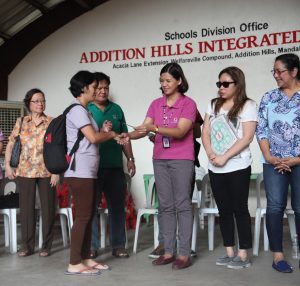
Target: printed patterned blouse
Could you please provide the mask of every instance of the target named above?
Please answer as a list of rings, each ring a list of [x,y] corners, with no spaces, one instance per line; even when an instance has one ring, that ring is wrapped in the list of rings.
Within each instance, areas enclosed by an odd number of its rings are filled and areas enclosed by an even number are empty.
[[[289,98],[278,88],[265,93],[261,101],[258,114],[258,123],[256,133],[258,142],[264,139],[267,139],[270,145],[270,149],[271,155],[280,158],[295,157],[300,155],[300,92],[296,92],[291,98]]]
[[[43,158],[43,140],[45,132],[52,118],[45,115],[43,115],[43,120],[37,127],[32,119],[31,115],[24,117],[20,134],[22,147],[21,152],[19,164],[16,170],[16,175],[18,176],[30,178],[43,178],[51,176],[45,166]],[[21,118],[18,118],[13,130],[9,138],[9,141],[14,142],[16,137],[19,133],[20,125]]]

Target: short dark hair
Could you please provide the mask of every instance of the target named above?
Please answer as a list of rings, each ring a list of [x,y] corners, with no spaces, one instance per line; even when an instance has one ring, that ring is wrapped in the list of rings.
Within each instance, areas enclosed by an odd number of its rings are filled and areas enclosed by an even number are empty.
[[[110,85],[111,81],[109,76],[104,73],[100,72],[95,72],[94,74],[97,81],[99,82],[104,80],[104,82],[105,80],[107,84]]]
[[[84,87],[85,87],[93,83],[96,79],[94,74],[88,71],[83,70],[78,72],[72,77],[70,81],[70,85],[69,89],[74,97],[76,98],[80,96],[83,91]]]
[[[181,93],[185,93],[188,90],[189,86],[186,78],[180,65],[176,63],[167,63],[161,70],[160,75],[162,75],[164,73],[168,73],[171,75],[178,81],[181,79],[181,83],[178,87],[178,91]]]
[[[299,58],[296,54],[290,53],[286,53],[288,54],[283,54],[276,57],[275,61],[281,61],[285,66],[288,71],[292,71],[295,68],[299,69],[298,70],[296,78],[299,80],[300,80],[300,63]]]
[[[30,89],[25,95],[25,99],[24,97],[23,101],[25,105],[29,112],[30,110],[30,103],[32,98],[34,94],[39,93],[41,93],[43,96],[45,100],[45,96],[44,92],[37,88],[32,88],[34,89]]]

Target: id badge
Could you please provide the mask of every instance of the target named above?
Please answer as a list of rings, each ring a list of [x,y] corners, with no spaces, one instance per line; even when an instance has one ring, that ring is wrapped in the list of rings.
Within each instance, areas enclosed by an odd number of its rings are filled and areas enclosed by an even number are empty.
[[[164,136],[162,138],[163,148],[170,148],[170,141],[168,137]]]

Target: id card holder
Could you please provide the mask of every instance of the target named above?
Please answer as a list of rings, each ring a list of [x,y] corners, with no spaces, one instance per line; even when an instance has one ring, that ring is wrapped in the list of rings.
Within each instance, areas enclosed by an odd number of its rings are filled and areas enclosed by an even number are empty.
[[[170,142],[169,137],[163,136],[162,139],[163,148],[170,148]]]

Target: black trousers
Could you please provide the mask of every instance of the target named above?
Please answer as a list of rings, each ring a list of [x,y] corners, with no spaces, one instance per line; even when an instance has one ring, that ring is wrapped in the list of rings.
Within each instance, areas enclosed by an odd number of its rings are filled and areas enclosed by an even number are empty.
[[[110,237],[110,243],[113,249],[120,248],[124,248],[126,243],[125,226],[125,208],[126,186],[126,180],[123,168],[99,168],[98,174],[97,187],[97,195],[100,196],[103,191],[105,196],[109,213],[108,214]]]
[[[251,219],[248,208],[248,201],[251,170],[251,165],[248,168],[227,173],[216,173],[209,171],[212,190],[219,211],[220,219],[220,227],[224,245],[226,247],[234,246],[235,244],[234,233],[235,227],[234,218],[236,222],[239,239],[239,245],[240,249],[248,249],[252,247]]]

